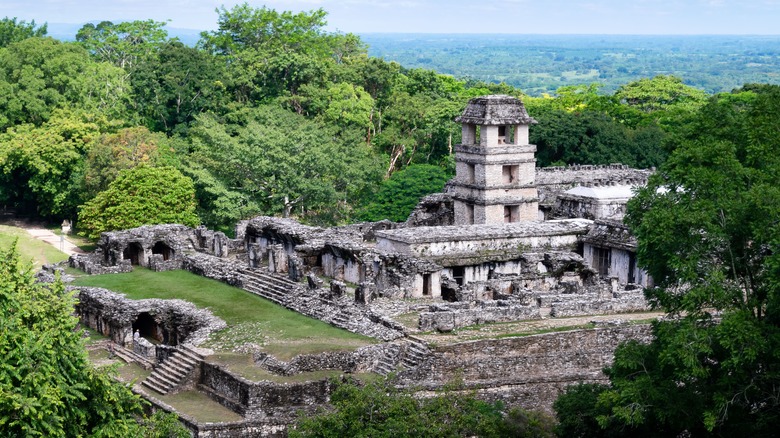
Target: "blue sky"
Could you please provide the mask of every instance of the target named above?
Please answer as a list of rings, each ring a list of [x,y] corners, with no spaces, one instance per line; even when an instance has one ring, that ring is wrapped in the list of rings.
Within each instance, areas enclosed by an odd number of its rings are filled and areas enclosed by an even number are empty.
[[[282,0],[248,3],[258,7],[263,5],[278,10],[300,11],[322,8],[328,11],[329,30],[357,33],[380,32],[566,34],[780,34],[780,0],[486,0]],[[151,19],[169,22],[168,27],[208,30],[215,28],[218,15],[214,10],[221,5],[229,7],[244,1],[178,0],[1,0],[0,16],[16,17],[20,20],[55,23],[82,23],[90,21]]]

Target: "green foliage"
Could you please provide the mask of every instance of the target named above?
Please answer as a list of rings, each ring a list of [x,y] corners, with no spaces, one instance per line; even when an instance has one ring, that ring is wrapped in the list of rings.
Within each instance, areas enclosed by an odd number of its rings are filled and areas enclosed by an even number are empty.
[[[122,129],[115,133],[103,134],[91,141],[87,146],[88,151],[85,159],[84,178],[85,199],[93,199],[98,193],[107,189],[109,184],[116,178],[121,170],[128,169],[141,165],[153,166],[174,160],[172,143],[164,134],[151,132],[144,127]]]
[[[780,86],[752,86],[729,94],[715,96],[703,107],[690,130],[676,137],[670,159],[629,204],[627,221],[638,238],[638,260],[654,279],[657,287],[646,292],[653,305],[669,312],[673,317],[653,324],[654,340],[650,345],[627,343],[616,350],[614,364],[606,371],[613,385],[599,396],[599,403],[608,410],[597,418],[604,428],[629,427],[646,436],[674,436],[682,433],[730,436],[773,436],[780,417],[780,400],[777,396],[780,379],[780,254],[780,160],[777,153],[780,147]]]
[[[644,78],[619,87],[615,94],[616,98],[621,101],[625,101],[628,105],[637,107],[644,112],[651,112],[661,110],[667,110],[673,107],[686,106],[697,109],[703,104],[707,97],[705,91],[683,84],[682,79],[672,76],[659,75],[651,79]]]
[[[288,11],[280,12],[265,7],[254,8],[245,3],[235,6],[229,10],[223,7],[219,9],[218,30],[202,33],[199,47],[219,56],[227,67],[227,82],[237,101],[244,103],[254,100],[268,100],[274,97],[296,95],[301,86],[308,83],[319,83],[332,62],[342,62],[345,56],[361,52],[359,41],[354,35],[330,34],[324,31],[326,12],[321,9],[296,14]]]
[[[394,387],[391,381],[383,380],[360,385],[351,381],[339,382],[331,397],[332,411],[323,411],[317,416],[300,418],[295,428],[289,432],[291,437],[452,437],[470,436],[491,437],[507,436],[528,437],[553,437],[549,420],[537,413],[529,413],[516,409],[511,411],[508,420],[502,418],[501,404],[492,404],[478,400],[469,394],[460,394],[453,391],[426,398],[416,396],[412,392]]]
[[[365,208],[360,217],[365,221],[377,221],[387,219],[396,222],[405,221],[414,208],[423,196],[433,193],[441,192],[446,182],[453,176],[449,172],[438,166],[417,163],[395,173],[381,184],[380,189]]]
[[[610,388],[602,384],[576,384],[567,387],[564,393],[559,396],[553,404],[558,422],[555,428],[556,435],[560,437],[581,438],[604,438],[622,436],[614,431],[600,426],[596,419],[606,412],[599,404],[599,396]]]
[[[20,262],[17,250],[13,245],[10,249],[0,251],[0,329],[4,335],[0,339],[0,356],[4,358],[0,364],[0,433],[4,436],[36,436],[59,437],[86,436],[116,437],[167,436],[188,437],[182,426],[172,423],[170,416],[160,415],[146,422],[142,418],[143,407],[141,399],[127,388],[113,380],[107,373],[94,369],[89,363],[78,326],[78,320],[73,314],[74,298],[59,281],[52,284],[36,283],[31,266]]]
[[[80,176],[85,152],[90,141],[99,135],[99,126],[86,116],[58,111],[51,119],[40,126],[29,124],[16,125],[0,137],[0,181],[0,195],[6,204],[14,206],[22,213],[35,213],[48,218],[72,218],[75,213],[75,206],[80,198]]]
[[[126,21],[116,24],[109,21],[103,21],[96,25],[89,23],[85,24],[76,34],[76,41],[86,49],[97,61],[110,63],[118,67],[125,69],[142,63],[153,56],[163,45],[167,40],[167,31],[163,29],[166,23],[149,20]]]
[[[311,211],[331,211],[336,218],[340,213],[336,210],[352,203],[381,173],[373,154],[364,143],[343,137],[339,139],[330,127],[274,106],[267,105],[254,109],[234,112],[227,115],[223,121],[211,116],[200,116],[191,131],[192,151],[187,173],[201,176],[197,186],[201,212],[216,212],[219,205],[234,206],[228,211],[238,216],[204,217],[205,222],[229,225],[246,215],[256,213],[291,215],[294,209],[305,219]]]
[[[537,145],[537,162],[542,167],[561,163],[570,164],[599,164],[622,163],[634,167],[646,168],[661,165],[667,154],[661,145],[666,136],[659,127],[644,127],[630,128],[616,121],[606,113],[587,109],[581,111],[571,112],[554,109],[533,114],[539,123],[531,129],[530,142]]]
[[[47,31],[47,24],[45,23],[41,26],[37,26],[34,19],[29,23],[23,20],[17,21],[17,17],[11,18],[5,17],[0,22],[0,48],[6,47],[12,43],[18,42],[31,37],[42,37],[46,35]]]
[[[29,38],[0,50],[0,129],[23,123],[43,124],[59,109],[70,111],[81,109],[117,118],[121,118],[127,115],[128,86],[125,82],[125,73],[120,69],[92,62],[85,50],[74,43],[62,43],[50,38]]]
[[[205,111],[214,110],[223,103],[224,85],[220,80],[222,76],[220,67],[208,53],[187,47],[175,41],[163,45],[153,56],[149,56],[145,62],[132,69],[131,82],[134,92],[136,104],[139,112],[146,121],[146,125],[156,131],[185,133],[187,124],[198,114]]]
[[[109,184],[108,188],[82,206],[78,212],[80,230],[91,238],[96,238],[104,231],[128,229],[144,225],[175,223],[196,227],[199,221],[195,211],[195,200],[193,182],[173,167],[158,167],[138,166],[120,172],[117,178]]]

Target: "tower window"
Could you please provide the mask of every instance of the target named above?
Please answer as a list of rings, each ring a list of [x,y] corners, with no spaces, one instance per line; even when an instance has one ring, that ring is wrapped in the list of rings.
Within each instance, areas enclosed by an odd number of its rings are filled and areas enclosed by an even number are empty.
[[[502,167],[502,179],[504,184],[516,184],[519,179],[519,165],[506,165]]]

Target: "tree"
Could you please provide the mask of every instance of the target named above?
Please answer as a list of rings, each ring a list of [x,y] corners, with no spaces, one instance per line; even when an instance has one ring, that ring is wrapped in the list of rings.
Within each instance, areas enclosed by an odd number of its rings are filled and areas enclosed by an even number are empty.
[[[323,9],[297,13],[287,11],[279,12],[265,7],[255,8],[244,2],[228,10],[224,6],[219,9],[219,30],[201,33],[200,47],[222,59],[227,69],[227,81],[238,102],[245,103],[254,100],[268,100],[282,96],[295,96],[302,85],[309,83],[323,83],[331,64],[343,62],[344,58],[366,52],[356,35],[328,33],[324,30],[326,13]]]
[[[147,121],[147,126],[156,131],[163,131],[169,134],[176,132],[183,133],[197,114],[218,108],[223,101],[224,85],[221,80],[221,71],[215,60],[206,52],[187,47],[175,41],[164,45],[155,56],[150,57],[146,62],[132,69],[131,82],[139,111]]]
[[[89,200],[108,188],[109,184],[116,178],[121,170],[128,169],[141,165],[153,166],[167,164],[171,165],[175,164],[172,142],[163,133],[152,133],[146,127],[123,128],[115,133],[102,134],[91,141],[88,145],[83,174],[84,182],[84,199]]]
[[[606,370],[612,385],[599,396],[599,401],[609,412],[598,417],[602,426],[627,427],[647,436],[676,436],[680,434],[728,436],[773,436],[780,421],[780,220],[780,115],[780,86],[751,86],[734,93],[714,96],[697,116],[694,128],[677,138],[670,158],[650,180],[648,186],[629,202],[627,220],[638,241],[638,260],[656,282],[656,287],[646,292],[651,304],[668,312],[669,317],[653,324],[654,339],[648,346],[632,342],[617,348],[613,365]],[[719,130],[706,129],[719,124]]]
[[[89,143],[100,134],[100,126],[88,116],[58,110],[53,117],[42,125],[24,124],[11,128],[4,134],[0,135],[0,179],[3,183],[0,187],[0,198],[4,203],[17,209],[19,213],[40,215],[45,218],[72,218],[81,199],[81,175],[84,157]]]
[[[241,203],[230,211],[252,214],[258,213],[290,215],[294,212],[304,219],[329,211],[341,209],[355,204],[367,185],[372,185],[381,173],[380,164],[369,147],[358,138],[339,137],[335,129],[276,106],[268,105],[253,109],[246,109],[229,113],[223,118],[207,115],[199,116],[191,131],[192,149],[185,172],[203,177],[207,171],[206,184],[197,183],[201,211],[210,211],[224,204]],[[253,205],[260,210],[248,211]],[[330,217],[338,217],[340,213],[333,213]]]
[[[491,437],[507,436],[528,437],[552,437],[551,424],[537,413],[530,413],[517,409],[511,411],[506,422],[502,416],[502,406],[481,401],[470,394],[458,394],[453,391],[446,391],[433,397],[417,397],[413,392],[399,389],[393,386],[391,381],[378,381],[361,385],[349,381],[338,384],[331,397],[332,411],[322,411],[316,416],[300,418],[295,428],[289,432],[291,437],[448,437],[470,436]]]
[[[384,181],[376,194],[365,208],[360,218],[369,221],[377,221],[387,219],[398,222],[405,221],[414,208],[423,196],[433,193],[441,192],[445,183],[453,176],[440,166],[424,164],[415,164],[393,174],[390,179]]]
[[[63,43],[51,38],[29,38],[20,42],[14,43],[0,51],[0,130],[22,123],[43,124],[58,109],[76,110],[81,109],[97,114],[103,114],[111,118],[122,118],[128,116],[127,108],[129,89],[123,70],[103,64],[93,62],[83,48],[73,43]]]
[[[680,78],[673,76],[658,75],[651,79],[644,78],[619,87],[615,94],[616,98],[640,109],[645,112],[650,112],[669,109],[676,106],[689,106],[696,109],[704,103],[707,96],[704,91],[684,84]]]
[[[0,413],[0,433],[4,436],[36,436],[59,437],[87,436],[104,437],[184,437],[190,435],[179,423],[171,423],[171,417],[165,414],[145,419],[143,415],[144,402],[127,387],[115,381],[107,371],[96,369],[89,363],[77,319],[73,314],[74,298],[59,280],[52,284],[36,283],[31,263],[21,263],[16,246],[0,250],[0,330],[4,334],[0,338]]]
[[[46,35],[47,31],[47,24],[45,23],[41,26],[37,26],[34,20],[29,23],[23,20],[18,22],[16,17],[12,18],[5,17],[0,22],[0,48],[5,47],[12,43],[18,42],[31,37],[42,37]]]
[[[150,20],[121,22],[117,24],[107,21],[103,21],[96,25],[89,23],[85,24],[76,34],[76,41],[80,44],[97,60],[101,62],[107,62],[124,69],[141,64],[153,56],[168,40],[167,31],[163,28],[167,23]]]
[[[98,238],[103,231],[123,230],[144,225],[175,223],[194,227],[200,223],[195,211],[195,193],[192,181],[175,168],[166,166],[161,167],[138,166],[133,168],[120,171],[119,176],[109,184],[108,189],[99,193],[96,197],[80,207],[78,227],[90,238]]]

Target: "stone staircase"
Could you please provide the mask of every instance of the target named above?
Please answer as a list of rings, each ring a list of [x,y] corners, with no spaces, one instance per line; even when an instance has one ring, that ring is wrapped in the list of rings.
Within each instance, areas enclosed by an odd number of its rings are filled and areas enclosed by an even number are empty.
[[[414,369],[432,352],[422,340],[409,336],[411,337],[406,338],[407,346],[405,353],[402,359],[402,364],[405,369]]]
[[[167,394],[183,383],[191,373],[200,363],[204,358],[200,353],[185,345],[180,345],[174,353],[167,359],[154,368],[151,374],[142,383],[142,385],[163,395]]]
[[[350,297],[343,297],[339,299],[332,299],[321,294],[321,290],[312,290],[302,284],[296,283],[281,275],[273,273],[261,268],[255,269],[241,268],[243,289],[297,312],[323,321],[338,327],[357,333],[387,341],[403,336],[403,330],[399,328],[389,328],[372,319],[365,307],[359,306],[352,301]]]
[[[401,372],[416,368],[425,358],[431,351],[422,340],[411,337],[407,337],[400,341],[388,344],[385,355],[380,357],[374,371],[381,375],[387,375],[392,372]]]
[[[287,296],[296,284],[285,277],[262,270],[258,269],[243,269],[239,272],[244,275],[244,281],[243,288],[252,293],[272,301],[277,304],[285,306]]]

